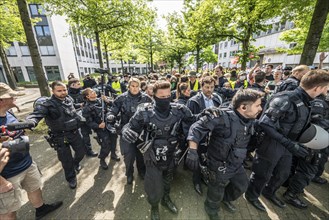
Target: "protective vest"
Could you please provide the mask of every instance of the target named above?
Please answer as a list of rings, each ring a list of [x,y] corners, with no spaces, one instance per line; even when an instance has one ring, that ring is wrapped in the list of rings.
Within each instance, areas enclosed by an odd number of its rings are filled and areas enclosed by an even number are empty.
[[[102,122],[102,111],[103,111],[101,102],[98,98],[95,102],[89,102],[91,101],[86,102],[86,104],[83,111],[83,115],[84,117],[88,117],[88,113],[96,123],[99,124]],[[105,111],[104,114],[106,114]]]
[[[169,166],[173,158],[173,154],[175,150],[176,146],[178,142],[178,135],[177,131],[178,129],[183,115],[181,110],[180,110],[183,106],[175,103],[170,103],[171,109],[168,117],[164,118],[160,117],[155,111],[152,104],[147,104],[143,113],[144,122],[147,124],[150,135],[154,140],[153,141],[152,149],[154,152],[157,163],[157,167],[165,169]]]
[[[118,94],[122,94],[121,85],[119,81],[115,82],[112,82],[112,87],[115,91],[116,90],[117,95]]]
[[[290,77],[288,78],[282,82],[279,86],[276,87],[274,93],[276,93],[284,91],[291,91],[295,89],[299,86],[299,81],[294,77]]]
[[[212,170],[216,169],[220,166],[223,166],[223,164],[235,166],[239,167],[242,163],[246,156],[247,148],[253,130],[254,130],[252,121],[246,122],[242,121],[236,113],[232,109],[228,109],[223,111],[224,123],[224,129],[214,129],[211,134],[210,137],[208,148],[209,165]]]
[[[128,123],[130,119],[135,113],[137,110],[137,106],[142,103],[147,103],[151,102],[150,98],[146,95],[142,93],[139,94],[141,95],[136,96],[132,96],[127,92],[123,94],[122,100],[121,115],[121,125],[124,125]]]
[[[198,82],[197,78],[195,82],[192,90],[194,91],[198,91],[200,89],[199,86],[199,80]]]
[[[62,102],[53,98],[48,99],[43,105],[47,108],[48,108],[49,113],[45,118],[46,123],[49,127],[50,130],[54,133],[61,133],[78,129],[79,125],[79,118],[73,105],[73,101],[71,97],[66,97],[64,101]]]
[[[283,96],[288,96],[288,100],[293,103],[293,107],[289,109],[287,113],[286,112],[286,116],[283,120],[279,120],[279,123],[277,128],[281,134],[283,134],[293,141],[297,141],[300,135],[306,128],[310,121],[310,107],[305,105],[305,103],[299,98],[295,92],[289,91],[285,91],[278,94],[273,95],[271,98],[273,98]]]
[[[235,87],[236,81],[233,81],[229,80],[229,82],[231,86],[232,89],[236,88]]]
[[[312,107],[311,112],[312,118],[312,122],[320,126],[326,130],[329,130],[329,102],[326,101],[324,96],[322,96],[315,99],[311,102]]]

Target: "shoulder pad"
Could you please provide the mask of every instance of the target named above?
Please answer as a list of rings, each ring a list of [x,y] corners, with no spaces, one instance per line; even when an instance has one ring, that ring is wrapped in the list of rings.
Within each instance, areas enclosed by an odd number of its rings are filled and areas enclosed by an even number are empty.
[[[281,96],[277,96],[272,99],[269,104],[269,107],[275,109],[282,111],[284,111],[288,110],[291,104],[290,99],[289,101],[289,96],[287,95],[279,95]]]
[[[33,106],[34,109],[35,107],[36,109],[37,105],[45,104],[49,99],[49,97],[43,96],[38,98],[34,101]]]

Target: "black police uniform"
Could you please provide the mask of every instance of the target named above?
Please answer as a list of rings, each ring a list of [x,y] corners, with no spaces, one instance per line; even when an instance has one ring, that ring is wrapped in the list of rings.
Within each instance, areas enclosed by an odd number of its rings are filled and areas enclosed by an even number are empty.
[[[96,83],[95,79],[88,77],[84,79],[83,82],[83,89],[90,88],[92,88],[96,85],[98,84]]]
[[[198,114],[200,113],[206,108],[205,103],[204,97],[202,92],[198,92],[197,94],[189,99],[187,103],[187,107],[190,109],[193,114]],[[200,168],[197,170],[193,171],[193,181],[194,187],[197,192],[197,193],[202,194],[201,181],[201,170]],[[200,143],[198,150],[199,158],[202,159],[207,152],[207,140],[205,136],[204,138]],[[215,108],[222,104],[222,100],[220,96],[215,93],[213,93],[212,98],[212,100]],[[207,181],[204,176],[205,183]],[[205,160],[199,160],[202,162]]]
[[[282,83],[278,86],[275,88],[274,93],[276,93],[284,91],[292,91],[296,89],[299,85],[300,84],[300,80],[299,80],[293,76],[291,76],[286,79],[287,80],[282,81]]]
[[[284,197],[287,201],[289,203],[293,205],[298,208],[306,208],[308,205],[298,198],[298,194],[303,192],[304,189],[316,175],[319,169],[320,161],[323,163],[327,160],[328,156],[326,153],[327,149],[319,150],[313,150],[309,149],[310,152],[310,156],[306,158],[298,158],[294,174],[289,181],[289,185],[286,192],[285,191]],[[328,130],[329,126],[329,116],[328,118],[329,108],[328,103],[325,103],[324,96],[320,96],[320,98],[312,101],[312,122],[319,124],[323,127]],[[322,159],[323,155],[327,159]]]
[[[329,132],[329,93],[325,96],[326,95],[321,95],[315,99],[312,103],[312,122],[320,126]],[[328,160],[329,154],[329,145],[328,147],[322,150],[321,151],[321,158],[319,161],[318,171],[315,175],[315,178],[312,180],[315,182],[320,181],[317,183],[324,183],[328,182],[323,179],[319,179],[319,177],[323,174],[324,170],[325,164]]]
[[[112,115],[117,116],[120,112],[120,126],[121,128],[128,123],[130,118],[133,116],[137,109],[137,106],[142,103],[151,103],[152,99],[145,94],[140,92],[136,95],[133,95],[128,91],[118,96],[114,101],[107,116]],[[136,144],[127,142],[121,138],[120,141],[120,145],[121,153],[124,157],[124,161],[126,168],[126,175],[128,178],[130,184],[133,177],[134,167],[133,165],[136,157],[136,163],[138,171],[142,178],[144,177],[145,173],[145,166],[142,154],[136,149]]]
[[[186,106],[174,103],[170,103],[170,112],[166,115],[155,108],[154,109],[152,104],[148,104],[139,107],[139,109],[129,122],[128,126],[123,129],[123,135],[127,130],[131,130],[139,134],[143,131],[145,136],[149,136],[151,139],[150,141],[147,137],[145,141],[151,143],[144,155],[144,159],[146,167],[146,171],[144,183],[144,188],[148,197],[148,201],[153,207],[157,207],[162,197],[163,201],[172,203],[169,197],[170,189],[170,183],[173,178],[174,160],[174,153],[177,143],[177,138],[178,134],[176,129],[181,120],[191,124],[195,119],[190,110]],[[177,212],[173,210],[170,211]]]
[[[80,127],[84,143],[84,145],[86,149],[86,155],[91,156],[97,156],[92,150],[90,136],[90,134],[92,134],[91,128],[87,125],[85,121],[81,121],[80,123]],[[69,88],[68,91],[68,95],[71,96],[74,101],[75,107],[78,111],[82,111],[82,105],[83,105],[85,101],[81,93],[82,89],[81,88],[75,89],[77,88]]]
[[[226,109],[225,111],[220,109],[217,117],[208,115],[204,116],[198,121],[191,126],[187,139],[188,141],[192,141],[198,144],[206,136],[208,132],[211,132],[208,147],[208,167],[210,174],[207,196],[205,203],[205,209],[209,216],[217,215],[221,201],[234,201],[244,193],[248,186],[248,178],[242,165],[244,159],[246,155],[247,148],[253,128],[253,120],[247,119],[232,109]]]
[[[310,102],[311,98],[300,86],[296,90],[292,91],[284,92],[273,95],[265,107],[265,111],[259,121],[259,125],[265,133],[256,150],[256,156],[253,163],[249,186],[246,195],[247,200],[251,202],[255,207],[265,211],[265,208],[259,203],[258,198],[261,193],[272,201],[275,200],[281,208],[285,204],[278,200],[275,194],[277,190],[288,177],[290,172],[287,168],[291,166],[292,154],[302,157],[307,157],[307,150],[296,143],[299,137],[309,124],[310,120]]]
[[[85,150],[83,141],[81,133],[79,129],[79,123],[80,119],[76,112],[72,98],[68,96],[63,100],[58,99],[54,95],[42,104],[36,106],[33,112],[26,117],[26,121],[32,121],[36,125],[45,117],[45,121],[49,128],[49,132],[51,139],[52,145],[57,152],[58,159],[61,161],[65,174],[65,177],[68,182],[76,181],[76,170],[81,169],[79,165],[85,154]],[[70,145],[75,152],[74,158],[72,155]]]
[[[101,124],[102,123],[104,119],[102,118],[103,112],[104,110],[104,118],[107,112],[107,106],[105,102],[104,104],[104,108],[103,110],[102,103],[102,102],[100,98],[99,98],[94,101],[86,101],[86,103],[84,107],[83,106],[83,111],[82,113],[86,120],[86,124],[92,129],[96,132],[97,136],[100,141],[101,149],[98,157],[102,160],[104,160],[108,156],[111,151],[111,157],[116,157],[116,143],[117,137],[115,133],[111,133],[106,127],[104,128],[99,128],[99,124]]]

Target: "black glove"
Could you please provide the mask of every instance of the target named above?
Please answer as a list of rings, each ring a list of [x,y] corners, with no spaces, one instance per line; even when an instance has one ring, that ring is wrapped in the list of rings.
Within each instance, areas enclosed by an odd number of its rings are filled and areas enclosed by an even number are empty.
[[[220,109],[215,107],[210,108],[204,109],[201,115],[203,116],[204,115],[208,116],[213,119],[215,117],[217,117],[221,115],[222,114]]]
[[[305,146],[299,143],[295,143],[293,147],[288,148],[288,149],[294,156],[302,158],[306,158],[309,154],[309,152]]]
[[[151,146],[145,153],[144,156],[144,160],[145,166],[150,167],[154,167],[156,163],[155,153],[153,149],[152,148]]]
[[[199,164],[199,157],[196,149],[193,149],[189,148],[186,159],[186,162],[185,162],[188,167],[193,171],[198,170]]]
[[[126,141],[130,143],[133,143],[137,141],[138,137],[138,133],[134,131],[128,127],[127,128],[123,130],[122,134],[122,138]]]

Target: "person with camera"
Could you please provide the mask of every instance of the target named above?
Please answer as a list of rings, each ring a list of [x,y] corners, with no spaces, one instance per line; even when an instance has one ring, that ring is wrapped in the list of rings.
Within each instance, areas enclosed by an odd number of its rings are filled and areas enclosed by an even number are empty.
[[[36,210],[36,219],[39,219],[58,208],[62,205],[62,201],[57,202],[50,204],[45,204],[42,195],[41,187],[42,185],[40,172],[28,151],[23,153],[19,152],[10,154],[9,159],[7,150],[1,149],[0,155],[5,154],[1,158],[0,164],[1,172],[0,178],[1,182],[0,189],[1,189],[0,196],[0,219],[16,219],[16,211],[18,211],[23,204],[21,191],[24,190],[27,192],[28,198]],[[0,83],[0,126],[5,126],[10,123],[19,122],[10,110],[11,108],[16,107],[15,100],[17,93],[11,89],[6,83]],[[14,140],[19,138],[25,133],[22,131],[17,131],[6,134]]]
[[[214,107],[206,110],[209,114],[204,115],[196,122],[190,128],[187,139],[189,146],[186,161],[187,166],[194,170],[199,169],[199,158],[197,150],[204,137],[210,133],[208,148],[208,163],[209,180],[207,197],[204,206],[206,212],[210,219],[219,219],[218,213],[221,201],[228,208],[230,212],[235,212],[236,208],[231,202],[239,198],[246,190],[248,186],[248,179],[245,171],[243,167],[243,161],[246,156],[247,148],[250,138],[253,132],[253,121],[261,111],[261,99],[264,93],[249,89],[239,89],[233,98],[231,104],[228,108],[218,108]]]
[[[310,122],[310,113],[311,105],[310,101],[328,89],[329,77],[329,73],[317,71],[310,71],[303,76],[299,87],[293,91],[282,92],[272,96],[265,108],[264,113],[259,120],[259,125],[264,133],[262,140],[260,140],[256,150],[256,155],[253,163],[249,186],[245,196],[248,201],[255,207],[260,210],[266,212],[265,208],[258,199],[261,194],[275,205],[281,208],[285,208],[286,204],[276,196],[276,192],[284,182],[288,179],[293,155],[299,160],[303,160],[309,156],[309,150],[302,144],[298,142],[301,135],[308,127]],[[296,194],[290,193],[284,196],[285,200],[290,203],[300,203]],[[307,169],[304,172],[309,173]]]
[[[35,127],[44,118],[49,128],[49,137],[47,140],[52,147],[56,150],[58,158],[61,162],[63,167],[66,179],[71,189],[75,189],[77,185],[76,173],[78,173],[82,168],[79,164],[85,155],[85,148],[81,133],[79,128],[80,118],[75,109],[73,99],[68,94],[67,89],[65,84],[59,81],[54,81],[51,86],[53,94],[49,99],[44,100],[39,103],[36,101],[34,111],[26,117],[26,121],[33,122]],[[72,157],[71,146],[76,154]]]
[[[75,78],[71,78],[68,83],[68,95],[74,100],[75,108],[76,108],[78,112],[82,113],[82,108],[84,105],[85,101],[82,94],[82,90],[81,85],[79,79]],[[80,126],[85,148],[86,148],[86,156],[93,157],[97,157],[99,153],[94,152],[92,149],[91,143],[90,136],[92,133],[91,128],[87,125],[85,121],[81,121]]]
[[[109,123],[114,123],[120,112],[120,128],[127,124],[136,111],[139,104],[146,103],[152,103],[152,99],[146,94],[141,92],[140,85],[140,80],[134,77],[129,80],[128,87],[128,91],[118,96],[114,101],[112,106],[107,114],[107,119]],[[129,143],[121,138],[120,141],[121,152],[124,157],[124,161],[126,168],[127,183],[131,185],[133,181],[134,163],[136,158],[136,162],[138,173],[143,180],[145,173],[145,166],[142,154],[139,152],[135,143]]]
[[[105,117],[109,104],[110,106],[110,101],[107,100],[105,96],[101,96],[101,101],[97,96],[96,92],[90,88],[86,88],[82,93],[83,96],[86,101],[86,103],[82,111],[83,118],[85,117],[87,125],[96,132],[98,139],[100,140],[101,148],[99,156],[100,160],[100,165],[102,169],[107,170],[108,166],[105,160],[111,150],[111,159],[115,161],[119,161],[120,159],[116,154],[116,144],[117,136],[115,133],[115,129],[111,131],[108,130],[105,123]]]

